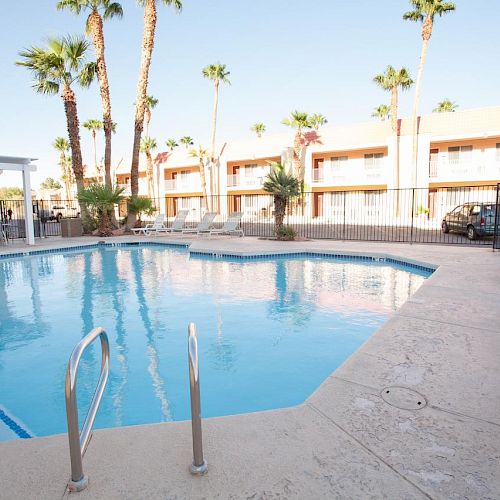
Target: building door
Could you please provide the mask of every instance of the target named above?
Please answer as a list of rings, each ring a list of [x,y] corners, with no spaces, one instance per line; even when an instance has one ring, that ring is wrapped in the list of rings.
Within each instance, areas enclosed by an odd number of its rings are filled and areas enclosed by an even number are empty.
[[[321,182],[323,179],[323,162],[324,162],[323,158],[315,158],[313,164],[313,182]]]
[[[313,208],[313,217],[323,217],[323,213],[324,193],[314,193]]]
[[[234,195],[233,198],[233,212],[241,212],[241,195]]]
[[[437,177],[438,175],[438,160],[439,150],[440,149],[434,148],[430,150],[429,163],[429,177]]]

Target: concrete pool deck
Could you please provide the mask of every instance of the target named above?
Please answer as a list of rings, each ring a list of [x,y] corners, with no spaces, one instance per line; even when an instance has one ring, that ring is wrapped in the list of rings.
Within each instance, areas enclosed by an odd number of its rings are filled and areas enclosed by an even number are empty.
[[[75,495],[82,499],[281,498],[500,498],[500,255],[487,248],[329,241],[287,242],[264,241],[252,238],[191,239],[126,237],[105,239],[112,241],[192,241],[192,251],[246,253],[316,251],[392,256],[437,266],[437,270],[400,309],[302,404],[293,408],[203,420],[205,454],[210,468],[205,477],[192,477],[187,469],[192,459],[190,422],[178,422],[96,431],[84,459],[84,469],[91,481],[88,489]],[[67,435],[0,443],[0,498],[65,498],[70,471]],[[69,240],[48,240],[36,248],[54,248],[93,243],[103,238],[81,238]],[[0,247],[0,255],[20,248]]]

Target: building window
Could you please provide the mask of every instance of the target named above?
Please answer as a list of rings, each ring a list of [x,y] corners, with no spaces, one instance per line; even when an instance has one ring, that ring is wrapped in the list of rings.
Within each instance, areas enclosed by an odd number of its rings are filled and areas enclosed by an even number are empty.
[[[466,161],[470,161],[472,154],[472,145],[467,145],[463,146],[454,146],[448,148],[448,158],[450,163],[456,163]]]
[[[330,163],[333,170],[340,170],[344,167],[346,166],[346,162],[348,161],[348,157],[346,156],[336,156],[330,158]]]
[[[364,163],[365,169],[376,169],[382,166],[382,163],[384,158],[384,154],[382,153],[372,153],[370,154],[365,154],[364,157]]]
[[[255,177],[256,175],[257,168],[257,164],[248,164],[250,165],[245,165],[245,177]]]

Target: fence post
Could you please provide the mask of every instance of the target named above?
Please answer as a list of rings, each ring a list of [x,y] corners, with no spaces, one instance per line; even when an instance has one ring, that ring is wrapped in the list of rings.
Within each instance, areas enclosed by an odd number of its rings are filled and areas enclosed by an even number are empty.
[[[410,243],[413,243],[414,222],[415,204],[415,188],[412,188],[412,198],[411,217],[411,224],[410,239]]]
[[[343,194],[343,239],[344,241],[346,239],[345,235],[346,237],[346,191],[344,191]]]
[[[496,190],[495,211],[494,226],[493,247],[493,251],[500,249],[500,213],[499,215],[500,207],[500,183],[498,183]]]

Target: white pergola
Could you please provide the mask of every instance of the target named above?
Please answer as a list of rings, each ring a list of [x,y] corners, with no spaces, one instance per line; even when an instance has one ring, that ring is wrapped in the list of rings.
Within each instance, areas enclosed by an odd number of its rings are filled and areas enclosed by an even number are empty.
[[[32,201],[30,173],[36,171],[36,166],[31,163],[35,158],[16,157],[6,156],[0,156],[0,174],[3,170],[10,171],[18,171],[22,173],[24,197],[25,227],[26,241],[28,245],[35,245]]]

